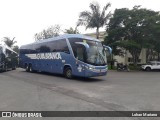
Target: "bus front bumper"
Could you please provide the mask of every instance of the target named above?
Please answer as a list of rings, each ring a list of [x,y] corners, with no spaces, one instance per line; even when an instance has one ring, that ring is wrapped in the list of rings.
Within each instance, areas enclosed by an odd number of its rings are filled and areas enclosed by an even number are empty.
[[[109,69],[105,68],[101,68],[103,69],[86,69],[85,73],[85,77],[92,77],[99,76],[103,76],[107,75],[107,70]]]

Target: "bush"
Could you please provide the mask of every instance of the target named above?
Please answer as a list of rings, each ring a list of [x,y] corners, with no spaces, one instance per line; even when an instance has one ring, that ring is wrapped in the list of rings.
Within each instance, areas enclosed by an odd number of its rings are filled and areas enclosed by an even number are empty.
[[[112,66],[112,69],[111,69],[111,65],[108,65],[108,70],[115,70],[116,70],[116,67],[114,66]]]
[[[140,70],[141,66],[139,65],[129,64],[129,69],[132,70]]]

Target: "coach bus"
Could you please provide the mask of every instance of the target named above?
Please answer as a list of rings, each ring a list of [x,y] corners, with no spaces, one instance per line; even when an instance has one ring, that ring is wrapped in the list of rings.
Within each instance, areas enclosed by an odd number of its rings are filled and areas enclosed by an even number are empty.
[[[98,76],[102,76],[107,74],[107,68],[108,70],[107,61],[107,54],[111,54],[111,48],[107,46],[102,45],[102,43],[97,39],[86,36],[79,34],[67,34],[65,35],[64,35],[39,41],[26,45],[21,46],[20,48],[19,61],[19,66],[22,68],[26,69],[27,72],[47,72],[59,74],[63,74],[66,78],[71,78],[74,76],[89,77]]]
[[[18,54],[9,47],[6,45],[4,45],[0,44],[0,71],[6,71],[10,69],[15,70],[18,65]]]

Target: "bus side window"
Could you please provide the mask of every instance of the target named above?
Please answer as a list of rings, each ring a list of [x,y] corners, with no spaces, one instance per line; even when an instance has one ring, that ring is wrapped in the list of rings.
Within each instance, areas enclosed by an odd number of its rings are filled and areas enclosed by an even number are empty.
[[[47,45],[49,48],[51,53],[52,52],[56,52],[57,50],[57,45],[56,41],[51,41],[53,42],[49,42]]]
[[[69,53],[69,51],[67,43],[65,39],[61,39],[63,40],[59,40],[56,42],[58,47],[57,51],[62,52]]]
[[[40,45],[39,50],[41,53],[50,52],[50,48],[46,45]]]
[[[58,40],[50,42],[48,44],[49,47],[51,52],[62,52],[69,53],[69,51],[65,38],[64,40],[62,39],[63,40]]]
[[[29,47],[25,47],[22,52],[25,54],[30,54],[31,48]]]
[[[34,47],[34,49],[36,53],[40,53],[40,45],[39,44],[35,44]]]

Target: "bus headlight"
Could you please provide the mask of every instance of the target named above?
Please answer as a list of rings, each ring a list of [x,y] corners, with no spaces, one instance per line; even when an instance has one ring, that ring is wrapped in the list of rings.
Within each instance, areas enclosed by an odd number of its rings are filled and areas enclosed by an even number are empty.
[[[95,68],[89,67],[90,71],[91,70]]]
[[[92,70],[96,68],[92,66],[86,66],[86,69]]]

